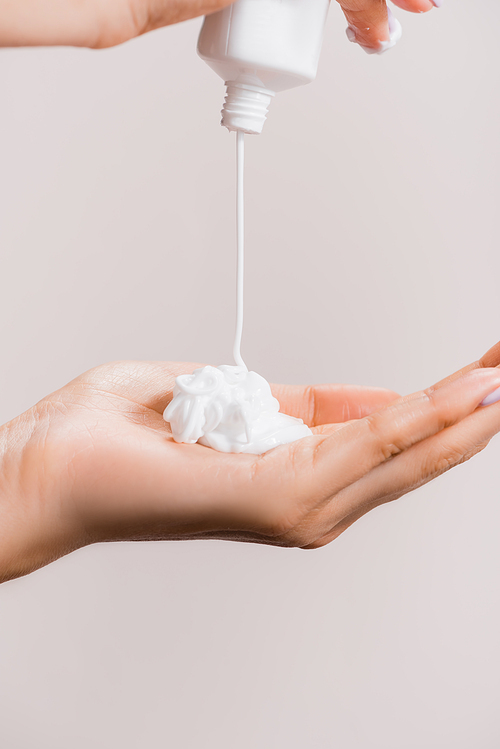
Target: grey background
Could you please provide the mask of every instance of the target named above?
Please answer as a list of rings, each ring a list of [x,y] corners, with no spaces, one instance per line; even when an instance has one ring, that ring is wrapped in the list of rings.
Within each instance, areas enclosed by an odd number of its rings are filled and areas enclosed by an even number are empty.
[[[329,548],[309,553],[216,542],[106,545],[88,548],[0,589],[0,745],[6,749],[318,747],[350,749],[493,749],[499,746],[500,648],[498,441],[476,459],[409,497],[366,516]],[[423,17],[397,12],[404,25],[404,40],[382,59],[367,56],[345,40],[342,13],[332,6],[317,83],[276,98],[262,137],[247,139],[247,315],[243,350],[249,364],[271,380],[299,383],[333,381],[386,386],[405,393],[424,387],[484,353],[500,336],[498,307],[499,3],[455,0]],[[194,54],[200,20],[160,31],[114,50],[4,50],[0,52],[0,243],[1,422],[7,421],[84,370],[119,357],[230,362],[234,317],[234,138],[218,126],[223,84]],[[192,286],[199,301],[186,309],[187,289]]]

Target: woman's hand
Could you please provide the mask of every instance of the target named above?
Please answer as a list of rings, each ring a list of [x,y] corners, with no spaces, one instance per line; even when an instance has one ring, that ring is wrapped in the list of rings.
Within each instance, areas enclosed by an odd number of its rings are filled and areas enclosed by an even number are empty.
[[[0,0],[0,46],[50,46],[57,45],[101,48],[113,46],[155,29],[219,10],[234,0]]]
[[[380,52],[393,45],[387,43],[391,39],[397,41],[401,34],[400,26],[394,18],[386,0],[338,0],[345,14],[348,24],[347,34],[350,41],[358,43],[368,52]],[[441,7],[443,0],[393,0],[394,4],[404,10],[416,13],[424,13],[436,7]]]
[[[483,359],[424,392],[400,399],[387,390],[342,386],[274,387],[283,411],[302,418],[313,427],[314,436],[275,449],[262,456],[221,454],[200,445],[176,445],[161,415],[172,396],[175,376],[192,371],[194,364],[114,363],[89,371],[0,429],[0,579],[5,580],[25,574],[79,547],[96,542],[121,540],[184,539],[216,538],[313,549],[329,543],[365,513],[420,486],[479,452],[500,429],[500,403],[479,409],[480,403],[500,386],[500,343]]]
[[[64,45],[97,48],[113,46],[152,30],[190,18],[211,13],[231,4],[232,0],[0,0],[0,46],[35,46]],[[368,49],[379,51],[390,37],[388,10],[385,0],[338,0],[349,22],[349,38]],[[441,5],[442,0],[395,0],[396,5],[405,10],[420,13]]]

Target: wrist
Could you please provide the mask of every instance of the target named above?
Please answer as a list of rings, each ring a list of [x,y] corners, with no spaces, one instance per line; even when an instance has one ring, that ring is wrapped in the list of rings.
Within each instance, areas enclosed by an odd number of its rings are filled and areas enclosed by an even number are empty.
[[[0,583],[18,576],[24,573],[18,568],[23,544],[20,534],[26,509],[22,486],[22,464],[23,442],[17,419],[0,427]]]
[[[0,428],[0,583],[28,574],[81,545],[73,541],[76,536],[64,511],[64,491],[61,471],[57,459],[57,451],[51,445],[49,419],[38,406]]]

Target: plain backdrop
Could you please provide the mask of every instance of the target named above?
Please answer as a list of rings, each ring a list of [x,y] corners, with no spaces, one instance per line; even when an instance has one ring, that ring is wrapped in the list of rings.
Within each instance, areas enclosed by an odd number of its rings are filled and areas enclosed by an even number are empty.
[[[315,553],[215,542],[104,545],[87,548],[0,589],[0,744],[3,749],[310,748],[371,749],[495,749],[500,745],[499,441],[483,454],[416,493],[365,517],[331,546]],[[272,381],[296,383],[347,382],[387,386],[404,394],[429,385],[476,358],[500,338],[498,225],[499,183],[500,4],[491,0],[454,0],[422,17],[396,11],[404,26],[403,41],[383,58],[368,56],[345,39],[342,12],[332,5],[317,82],[275,98],[263,136],[247,138],[247,311],[243,350],[248,364]],[[54,49],[0,51],[0,337],[0,423],[7,421],[88,368],[117,358],[230,362],[234,321],[234,137],[218,126],[224,85],[194,54],[200,18],[106,51]]]

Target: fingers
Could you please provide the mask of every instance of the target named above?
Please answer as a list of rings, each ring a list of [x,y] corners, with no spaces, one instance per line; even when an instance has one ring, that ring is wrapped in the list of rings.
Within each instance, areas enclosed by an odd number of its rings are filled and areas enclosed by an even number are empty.
[[[393,46],[399,39],[401,35],[401,27],[388,8],[385,0],[338,0],[348,21],[347,35],[350,41],[357,43],[370,53],[380,53]],[[441,0],[396,0],[396,5],[405,10],[418,13],[425,12],[441,4]]]
[[[377,505],[397,498],[420,487],[453,468],[467,461],[483,450],[500,430],[500,407],[495,405],[477,411],[456,425],[431,438],[416,445],[389,464],[381,465],[356,485],[357,496],[356,505],[363,504],[363,495],[369,503]],[[342,505],[347,498],[348,491],[345,497],[341,499]]]
[[[361,419],[370,414],[399,399],[399,395],[392,391],[380,388],[325,384],[312,386],[272,385],[273,394],[280,403],[282,412],[301,419],[310,427],[318,427],[323,425],[343,423],[350,420]],[[473,370],[500,366],[500,342],[493,347],[479,360],[463,368],[435,385],[432,389],[438,389],[462,377]]]
[[[352,430],[351,447],[345,452],[352,458],[355,451],[364,455],[364,459],[371,468],[408,449],[417,443],[461,421],[478,407],[484,398],[500,386],[500,371],[493,368],[469,373],[445,386],[436,390],[432,388],[386,408],[346,427],[332,436],[335,441],[341,439],[343,431]]]
[[[490,371],[472,373],[444,389],[448,393],[438,392],[427,421],[423,418],[431,406],[424,405],[422,413],[414,410],[420,398],[409,402],[410,423],[414,429],[414,436],[408,437],[405,416],[400,413],[392,428],[380,421],[373,435],[374,453],[362,436],[361,440],[349,440],[349,446],[354,450],[350,458],[349,451],[335,450],[330,459],[330,486],[324,466],[313,468],[314,478],[309,477],[309,493],[316,485],[317,491],[313,503],[291,527],[282,531],[281,542],[291,541],[304,548],[317,548],[331,542],[359,518],[381,504],[394,500],[432,480],[451,468],[464,462],[482,450],[493,436],[500,431],[500,403],[484,408],[477,409],[487,391],[493,389],[500,377],[497,373],[492,381]],[[371,470],[365,466],[365,451],[373,459],[387,438],[392,446],[408,438],[414,443],[392,459],[381,463]],[[364,473],[341,489],[339,479],[345,482],[349,473],[352,479],[361,466]],[[436,432],[418,441],[417,435],[424,435],[427,430]],[[395,409],[391,407],[384,409],[384,418]],[[317,499],[325,490],[327,496],[322,502]],[[339,466],[343,466],[344,473],[338,474]],[[320,445],[320,449],[328,445],[326,440]],[[296,474],[294,484],[297,489]]]
[[[325,384],[312,386],[272,385],[273,394],[279,401],[283,412],[302,420],[311,427],[317,427],[322,425],[342,423],[351,420],[360,419],[399,399],[399,395],[392,391],[380,388]],[[433,386],[437,389],[451,383],[473,370],[500,366],[500,341],[477,361],[467,366]]]
[[[376,507],[396,499],[426,484],[451,469],[467,461],[484,450],[492,439],[500,430],[500,403],[476,411],[456,425],[416,445],[393,460],[378,467],[357,482],[338,494],[335,499],[335,506],[325,506],[322,515],[322,528],[326,533],[310,543],[309,548],[318,548],[331,542],[336,538],[358,519]]]
[[[360,387],[345,385],[325,385],[308,386],[272,385],[272,393],[279,401],[282,412],[301,419],[309,426],[314,427],[348,421],[352,419],[360,419],[398,399],[398,394],[386,389],[371,387]]]
[[[461,377],[465,374],[476,369],[493,368],[500,366],[500,342],[498,342],[483,355],[479,360],[468,365],[434,385],[434,388],[439,388]]]
[[[263,518],[268,508],[265,526],[269,528],[280,543],[300,546],[321,545],[332,540],[357,519],[377,505],[398,497],[479,451],[500,428],[500,406],[477,410],[482,401],[499,387],[500,371],[482,365],[497,363],[500,357],[500,345],[495,347],[478,362],[426,392],[414,394],[358,421],[338,426],[330,436],[316,436],[265,455],[257,461],[253,471],[253,488],[256,513]],[[313,411],[307,389],[277,387],[276,394],[289,406],[296,407],[295,415],[308,413],[311,424]],[[336,406],[335,399],[330,404],[327,400],[321,416],[331,416]],[[468,429],[473,423],[478,429]],[[464,422],[463,428],[456,428]]]
[[[316,453],[316,464],[325,471],[333,453],[351,468],[349,472],[353,481],[387,460],[407,450],[414,445],[458,423],[473,412],[487,396],[500,386],[500,370],[485,369],[471,372],[439,389],[431,389],[389,406],[357,422],[352,422],[339,430],[321,444]]]

